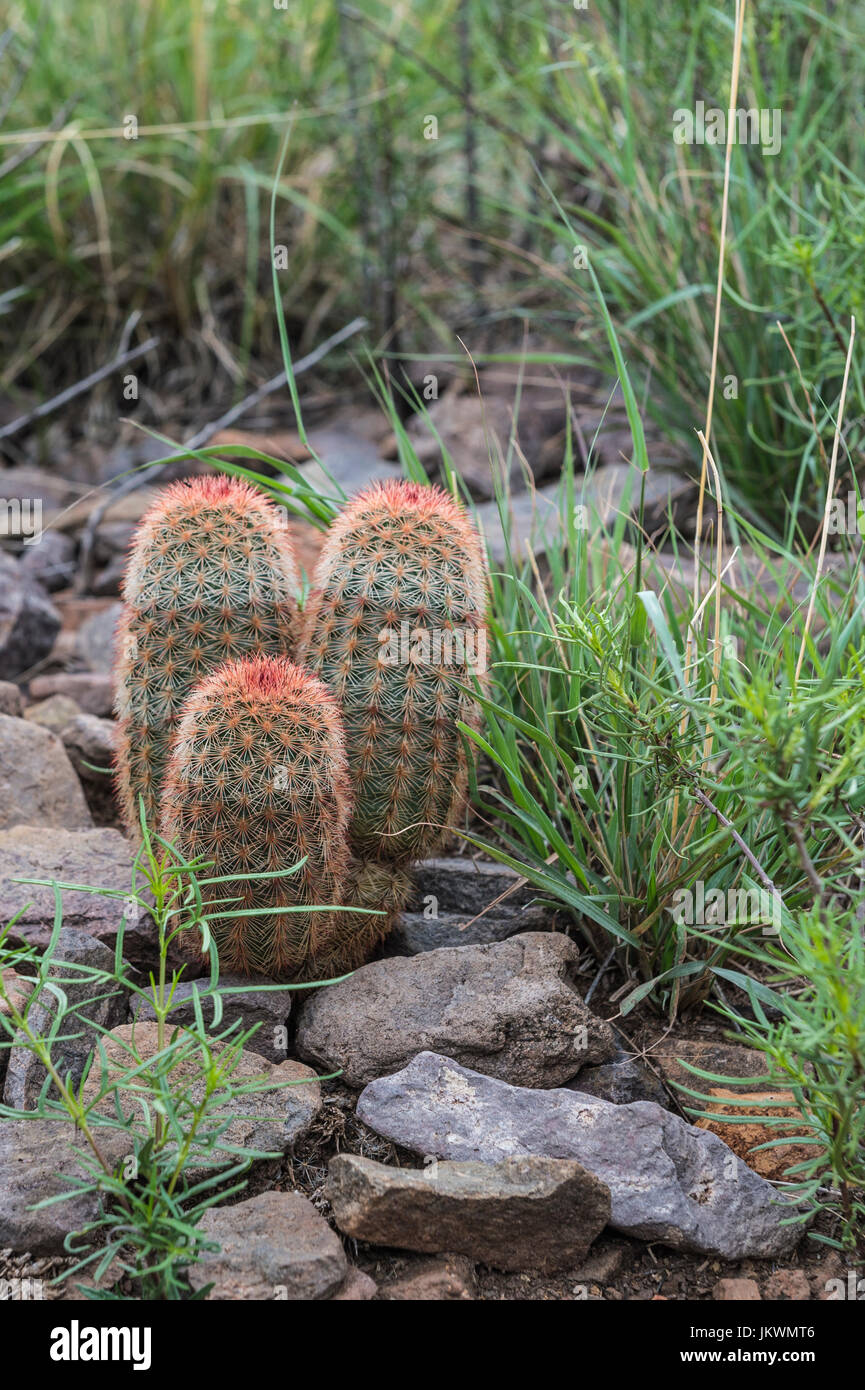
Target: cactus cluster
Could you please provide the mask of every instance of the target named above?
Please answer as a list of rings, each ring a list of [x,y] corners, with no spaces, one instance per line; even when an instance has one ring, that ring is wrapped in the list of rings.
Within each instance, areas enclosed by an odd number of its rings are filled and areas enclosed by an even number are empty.
[[[362,963],[407,899],[409,863],[436,848],[461,813],[467,784],[466,754],[458,723],[473,725],[479,716],[471,691],[485,664],[485,566],[479,538],[461,506],[439,489],[406,482],[377,485],[354,499],[335,521],[325,542],[304,613],[296,611],[300,580],[286,531],[269,501],[241,482],[207,478],[169,487],[144,520],[133,544],[118,646],[117,705],[121,723],[117,778],[127,826],[136,827],[140,795],[149,820],[184,853],[213,864],[213,874],[234,881],[219,888],[246,916],[221,905],[210,920],[222,969],[296,979],[328,976]],[[283,871],[302,859],[296,874]]]

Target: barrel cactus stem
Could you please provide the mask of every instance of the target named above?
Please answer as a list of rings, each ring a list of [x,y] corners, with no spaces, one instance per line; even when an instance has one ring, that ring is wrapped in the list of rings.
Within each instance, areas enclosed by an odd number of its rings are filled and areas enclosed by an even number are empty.
[[[171,485],[159,495],[134,537],[123,589],[124,607],[118,630],[115,685],[118,720],[117,783],[124,820],[131,833],[138,831],[140,795],[150,824],[155,825],[162,776],[185,699],[199,681],[228,660],[257,655],[285,656],[289,653],[301,584],[291,540],[280,511],[262,494],[243,481],[223,476],[207,476]]]
[[[376,484],[353,500],[333,523],[313,577],[311,594],[303,618],[297,658],[318,674],[337,699],[343,716],[354,799],[351,844],[359,858],[407,863],[437,849],[462,812],[467,788],[467,757],[458,724],[477,725],[479,708],[469,689],[475,677],[483,679],[486,662],[486,571],[484,554],[475,527],[461,505],[441,489],[405,481]]]

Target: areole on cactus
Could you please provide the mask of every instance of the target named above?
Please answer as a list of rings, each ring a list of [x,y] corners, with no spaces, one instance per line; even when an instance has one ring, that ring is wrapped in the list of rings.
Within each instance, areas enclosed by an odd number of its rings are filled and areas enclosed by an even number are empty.
[[[354,800],[351,837],[357,855],[401,862],[424,856],[436,847],[461,813],[467,786],[467,761],[458,724],[476,725],[479,707],[466,687],[485,672],[486,566],[479,536],[462,506],[440,488],[399,481],[375,485],[355,498],[331,526],[313,577],[312,590],[302,622],[297,658],[317,673],[335,696],[342,711]]]
[[[306,907],[338,908],[351,900],[353,871],[347,835],[351,798],[341,719],[336,702],[316,677],[285,660],[258,658],[229,663],[202,681],[187,699],[165,778],[160,817],[164,835],[185,854],[213,864],[212,875],[237,879],[209,891],[237,902],[217,905],[209,918],[222,970],[294,979],[359,965],[384,930],[384,918],[347,911],[302,911]],[[294,874],[268,878],[262,876],[285,870],[304,860]],[[254,916],[235,916],[237,910],[255,909]]]
[[[226,661],[249,655],[287,655],[290,648],[301,582],[290,538],[279,511],[266,497],[243,481],[223,476],[207,476],[168,486],[145,516],[134,539],[123,589],[124,607],[118,631],[116,671],[116,707],[118,718],[117,782],[123,815],[129,831],[138,832],[138,798],[142,796],[149,823],[156,824],[160,786],[172,739],[186,698],[199,681]]]

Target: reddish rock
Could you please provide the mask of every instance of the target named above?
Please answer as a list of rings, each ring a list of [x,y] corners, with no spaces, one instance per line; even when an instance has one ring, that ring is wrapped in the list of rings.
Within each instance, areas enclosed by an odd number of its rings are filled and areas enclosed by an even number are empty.
[[[716,1301],[760,1301],[761,1296],[758,1285],[754,1280],[743,1278],[725,1278],[718,1281],[713,1292],[713,1296]]]

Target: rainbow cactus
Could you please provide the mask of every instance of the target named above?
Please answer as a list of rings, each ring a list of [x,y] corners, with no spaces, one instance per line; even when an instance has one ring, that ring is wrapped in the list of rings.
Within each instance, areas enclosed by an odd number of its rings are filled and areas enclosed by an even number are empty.
[[[463,688],[485,672],[486,565],[478,534],[460,504],[439,488],[400,481],[374,485],[354,499],[331,526],[314,575],[297,654],[334,694],[342,711],[354,800],[351,839],[358,858],[403,863],[425,856],[439,846],[462,812],[467,788],[467,760],[457,722],[477,726],[478,703]]]
[[[341,719],[335,702],[317,678],[284,660],[261,658],[229,663],[200,683],[187,700],[166,774],[160,818],[164,833],[188,857],[202,857],[213,865],[213,875],[239,878],[208,889],[220,897],[236,897],[238,909],[256,909],[254,917],[232,917],[228,905],[209,918],[222,970],[282,978],[321,977],[361,962],[385,929],[384,918],[347,912],[267,912],[273,908],[344,905],[355,889],[347,835],[351,798]],[[307,857],[296,874],[271,878],[260,877],[289,867]]]
[[[149,824],[155,825],[161,780],[184,702],[200,680],[228,660],[255,655],[283,656],[289,653],[301,582],[289,535],[274,504],[243,481],[212,475],[168,486],[144,518],[134,540],[123,590],[125,604],[119,628],[116,670],[116,707],[118,718],[117,782],[123,817],[133,835],[139,826],[138,797],[142,796]]]

